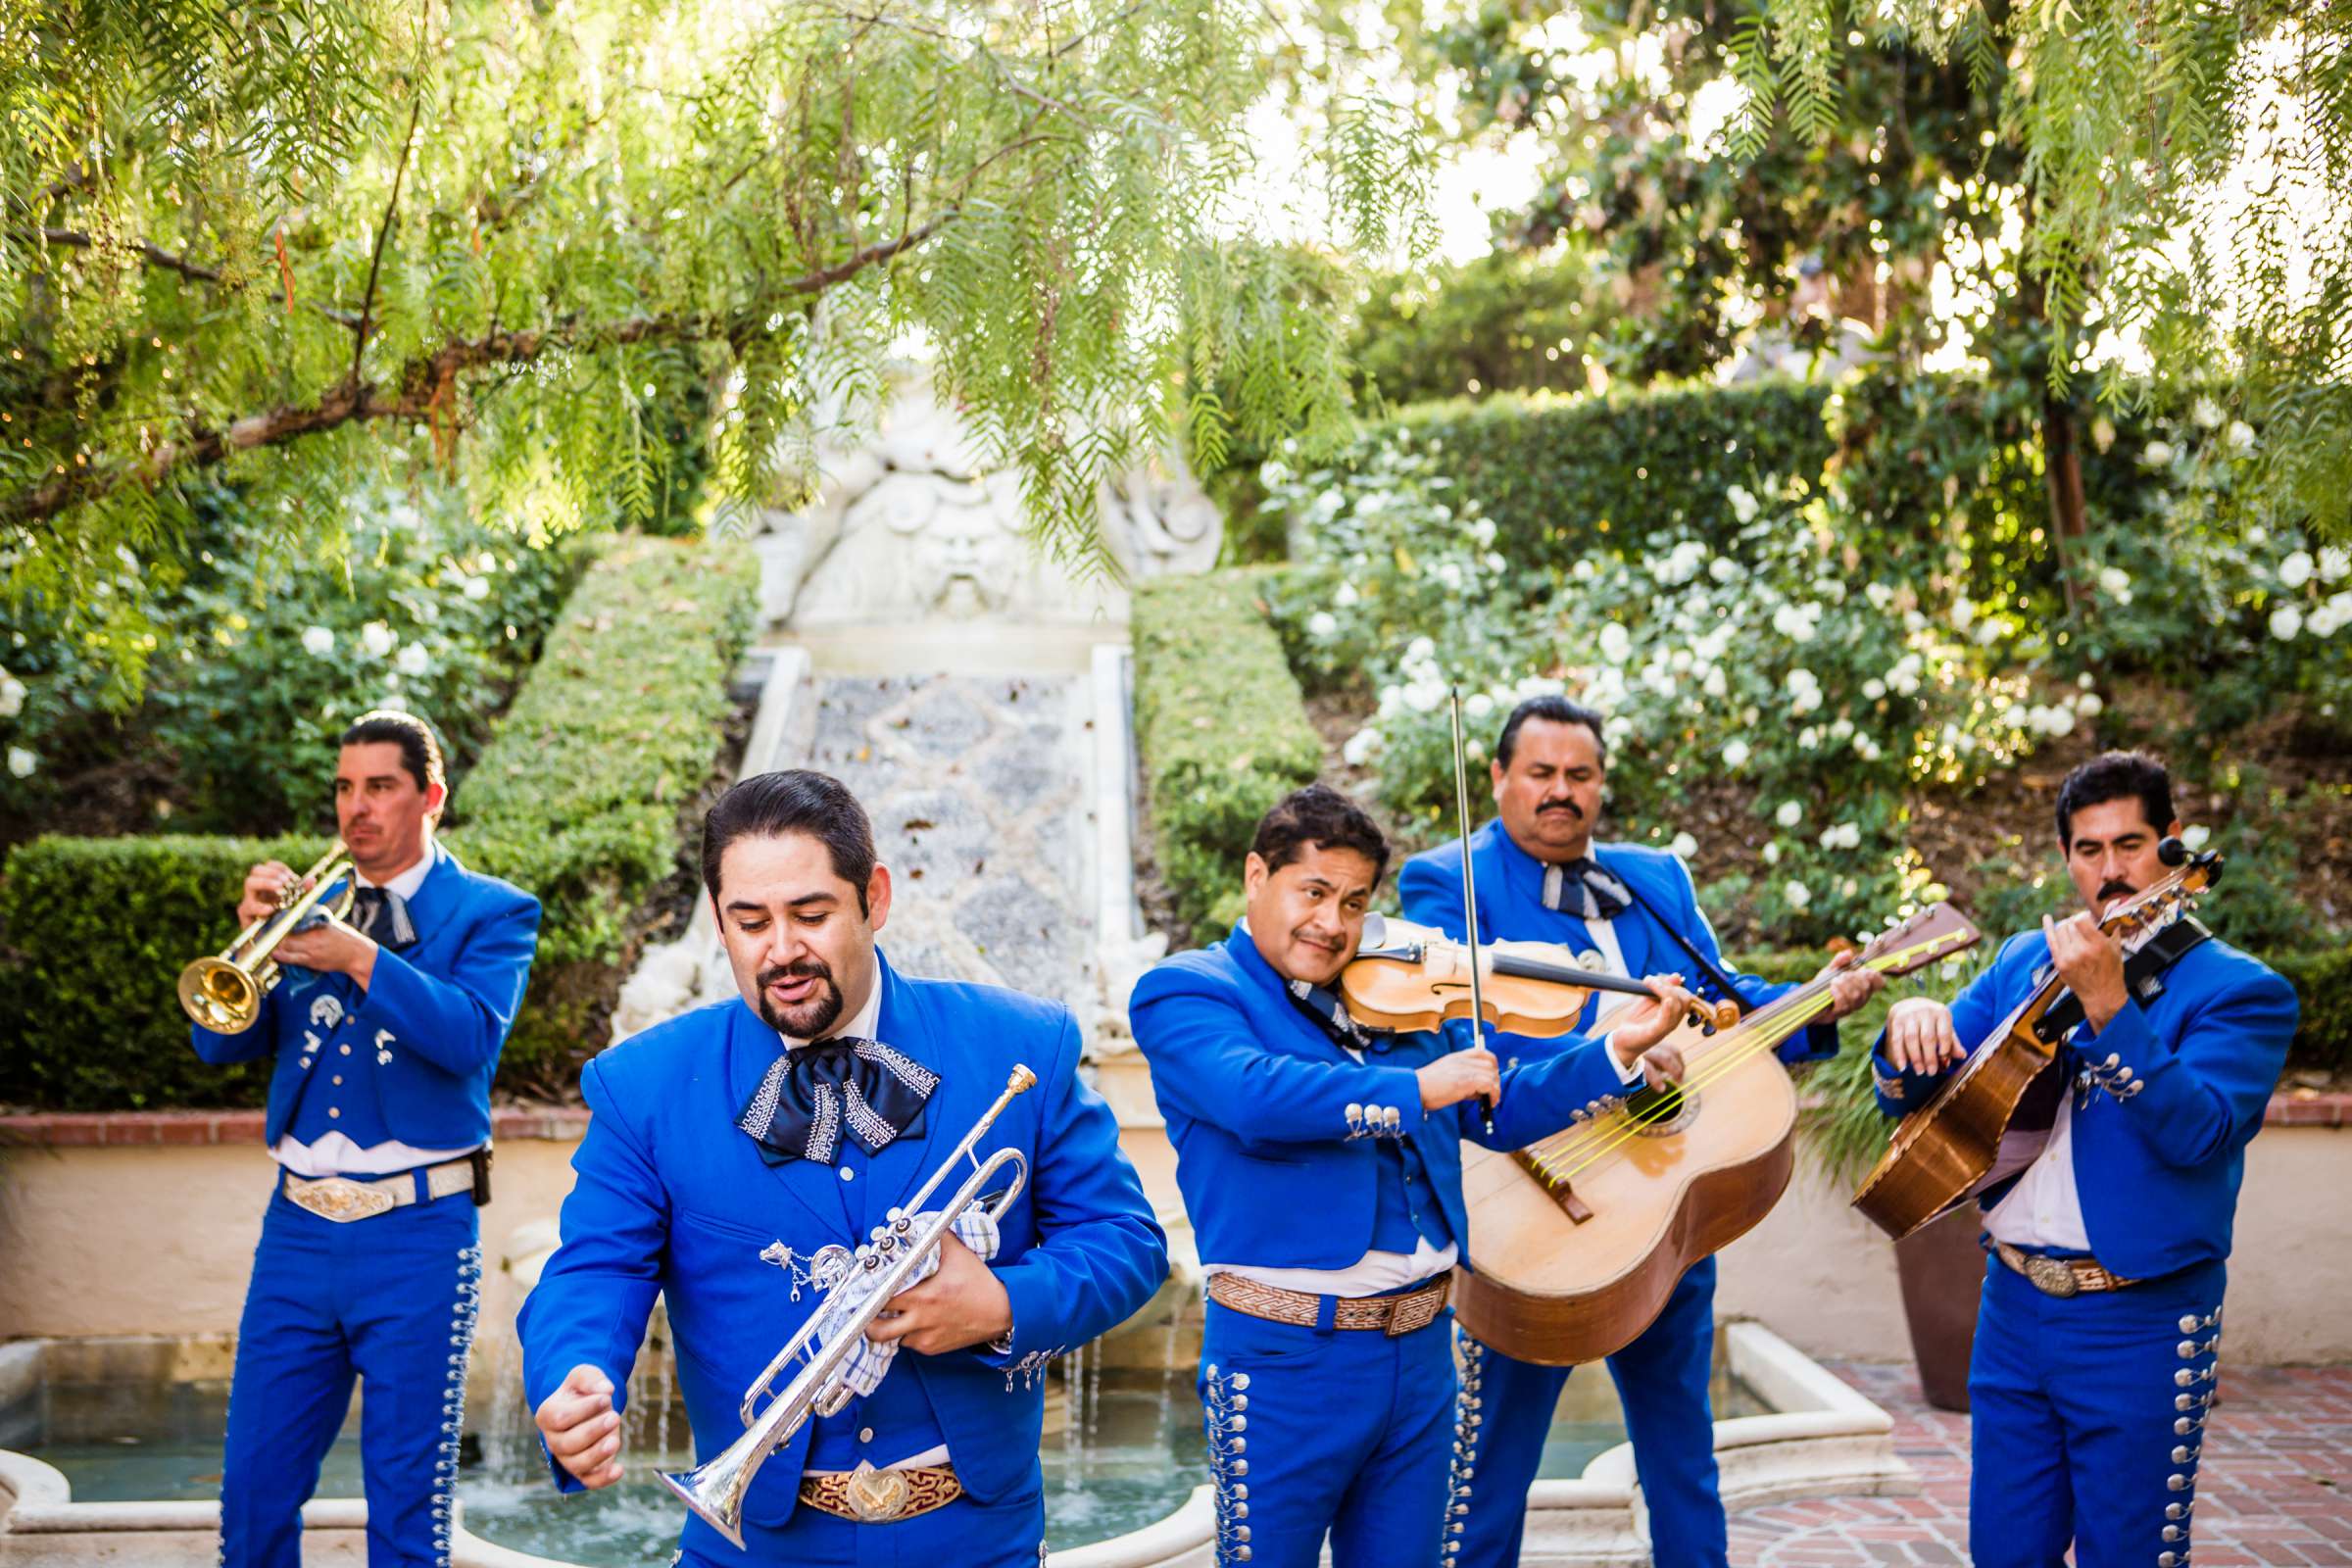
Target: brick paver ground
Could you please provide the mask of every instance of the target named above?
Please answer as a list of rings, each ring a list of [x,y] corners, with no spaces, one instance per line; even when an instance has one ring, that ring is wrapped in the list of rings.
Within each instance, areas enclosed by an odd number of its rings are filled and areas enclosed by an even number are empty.
[[[2352,1564],[2352,1367],[2225,1368],[2221,1400],[2210,1423],[2196,1492],[2193,1568],[2305,1568]],[[1880,1565],[1959,1565],[1968,1563],[1966,1520],[1969,1473],[1967,1417],[1929,1408],[1911,1366],[1833,1362],[1832,1369],[1894,1416],[1896,1449],[1919,1475],[1919,1494],[1881,1498],[1838,1498],[1775,1505],[1731,1515],[1731,1560],[1741,1568],[1874,1568]]]

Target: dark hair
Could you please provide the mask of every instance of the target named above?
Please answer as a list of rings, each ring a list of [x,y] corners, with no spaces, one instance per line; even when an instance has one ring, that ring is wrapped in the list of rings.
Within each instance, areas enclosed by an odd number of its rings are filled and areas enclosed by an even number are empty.
[[[792,769],[753,775],[732,785],[708,811],[701,850],[703,877],[713,900],[719,890],[720,864],[725,849],[739,837],[804,833],[825,845],[835,874],[855,888],[861,915],[867,913],[866,888],[877,859],[868,814],[844,784],[829,775],[808,769]]]
[[[2126,798],[2135,798],[2140,802],[2150,826],[2161,834],[2176,817],[2170,775],[2162,761],[2143,752],[2109,751],[2075,768],[2063,781],[2055,804],[2058,840],[2062,850],[2070,843],[2072,818],[2078,810]]]
[[[1599,761],[1605,766],[1607,759],[1607,745],[1603,730],[1603,719],[1599,712],[1555,693],[1527,698],[1515,708],[1503,725],[1494,750],[1494,762],[1506,769],[1510,766],[1519,730],[1531,718],[1566,725],[1582,725],[1590,729],[1594,738]]]
[[[1373,819],[1346,795],[1326,785],[1317,782],[1293,792],[1264,814],[1256,828],[1250,848],[1272,871],[1298,859],[1303,846],[1353,851],[1373,861],[1375,886],[1384,874],[1391,850],[1383,833]]]
[[[358,716],[340,736],[339,746],[389,743],[400,747],[404,768],[415,778],[420,791],[447,782],[443,752],[436,735],[429,723],[415,713],[391,710],[374,710]]]

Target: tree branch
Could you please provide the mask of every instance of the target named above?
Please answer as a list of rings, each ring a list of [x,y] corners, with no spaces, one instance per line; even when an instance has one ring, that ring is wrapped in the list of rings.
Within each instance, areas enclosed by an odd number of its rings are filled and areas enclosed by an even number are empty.
[[[39,239],[48,244],[95,250],[119,247],[135,253],[149,264],[177,273],[191,280],[219,284],[221,280],[220,271],[187,260],[142,240],[106,240],[80,230],[45,227],[37,231]]]
[[[101,499],[126,481],[155,485],[174,473],[213,466],[237,452],[272,446],[361,420],[426,417],[461,373],[488,366],[524,366],[553,351],[589,349],[662,339],[733,341],[763,328],[778,299],[816,294],[918,246],[961,215],[952,208],[912,231],[860,249],[837,264],[784,281],[754,305],[726,316],[640,317],[603,324],[568,322],[450,341],[430,355],[404,365],[391,391],[349,377],[312,402],[280,405],[217,428],[195,428],[182,440],[163,444],[136,462],[69,473],[23,491],[0,503],[0,524],[23,526],[46,520],[76,505]]]
[[[412,116],[406,132],[385,211],[376,235],[368,280],[356,326],[352,363],[348,380],[355,387],[360,385],[362,359],[368,339],[382,256],[396,213],[401,186],[414,144],[423,97],[419,90],[412,99]]]

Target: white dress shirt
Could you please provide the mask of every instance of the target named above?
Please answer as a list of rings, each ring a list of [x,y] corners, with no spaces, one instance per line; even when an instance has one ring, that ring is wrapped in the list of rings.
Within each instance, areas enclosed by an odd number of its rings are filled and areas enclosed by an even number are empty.
[[[2016,1246],[2090,1250],[2072,1160],[2071,1134],[2072,1091],[2061,1097],[2046,1140],[2010,1191],[1985,1215],[1985,1229],[1994,1240]],[[2004,1146],[2013,1137],[2038,1141],[2041,1133],[2005,1135]],[[1997,1152],[1992,1179],[1999,1179],[2001,1160]]]
[[[878,974],[869,996],[855,1015],[817,1039],[844,1037],[874,1040],[881,1000],[881,987]],[[944,1443],[922,1451],[894,1461],[878,1468],[892,1470],[944,1465],[950,1463],[950,1450]],[[800,1050],[817,1041],[778,1033],[787,1050]],[[803,1474],[811,1475],[841,1474],[846,1472],[807,1469]]]
[[[308,1147],[290,1136],[282,1137],[270,1152],[286,1171],[308,1179],[335,1175],[376,1176],[453,1160],[469,1154],[478,1145],[450,1150],[417,1149],[395,1140],[362,1149],[341,1132],[329,1132]],[[428,839],[424,854],[410,867],[379,885],[353,869],[352,878],[357,888],[380,887],[406,901],[413,900],[436,862],[440,850]]]

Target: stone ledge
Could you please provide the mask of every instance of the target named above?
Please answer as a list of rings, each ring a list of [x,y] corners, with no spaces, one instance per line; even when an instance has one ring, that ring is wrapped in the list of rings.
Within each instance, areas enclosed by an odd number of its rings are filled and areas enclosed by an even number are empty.
[[[0,1116],[0,1147],[189,1147],[258,1145],[264,1137],[265,1115],[261,1110],[171,1111],[99,1113],[31,1113]],[[571,1141],[583,1136],[590,1114],[584,1107],[544,1105],[499,1107],[492,1112],[494,1139],[504,1141]]]
[[[2264,1118],[2265,1125],[2344,1127],[2352,1125],[2352,1092],[2299,1089],[2274,1095],[2267,1105]]]

